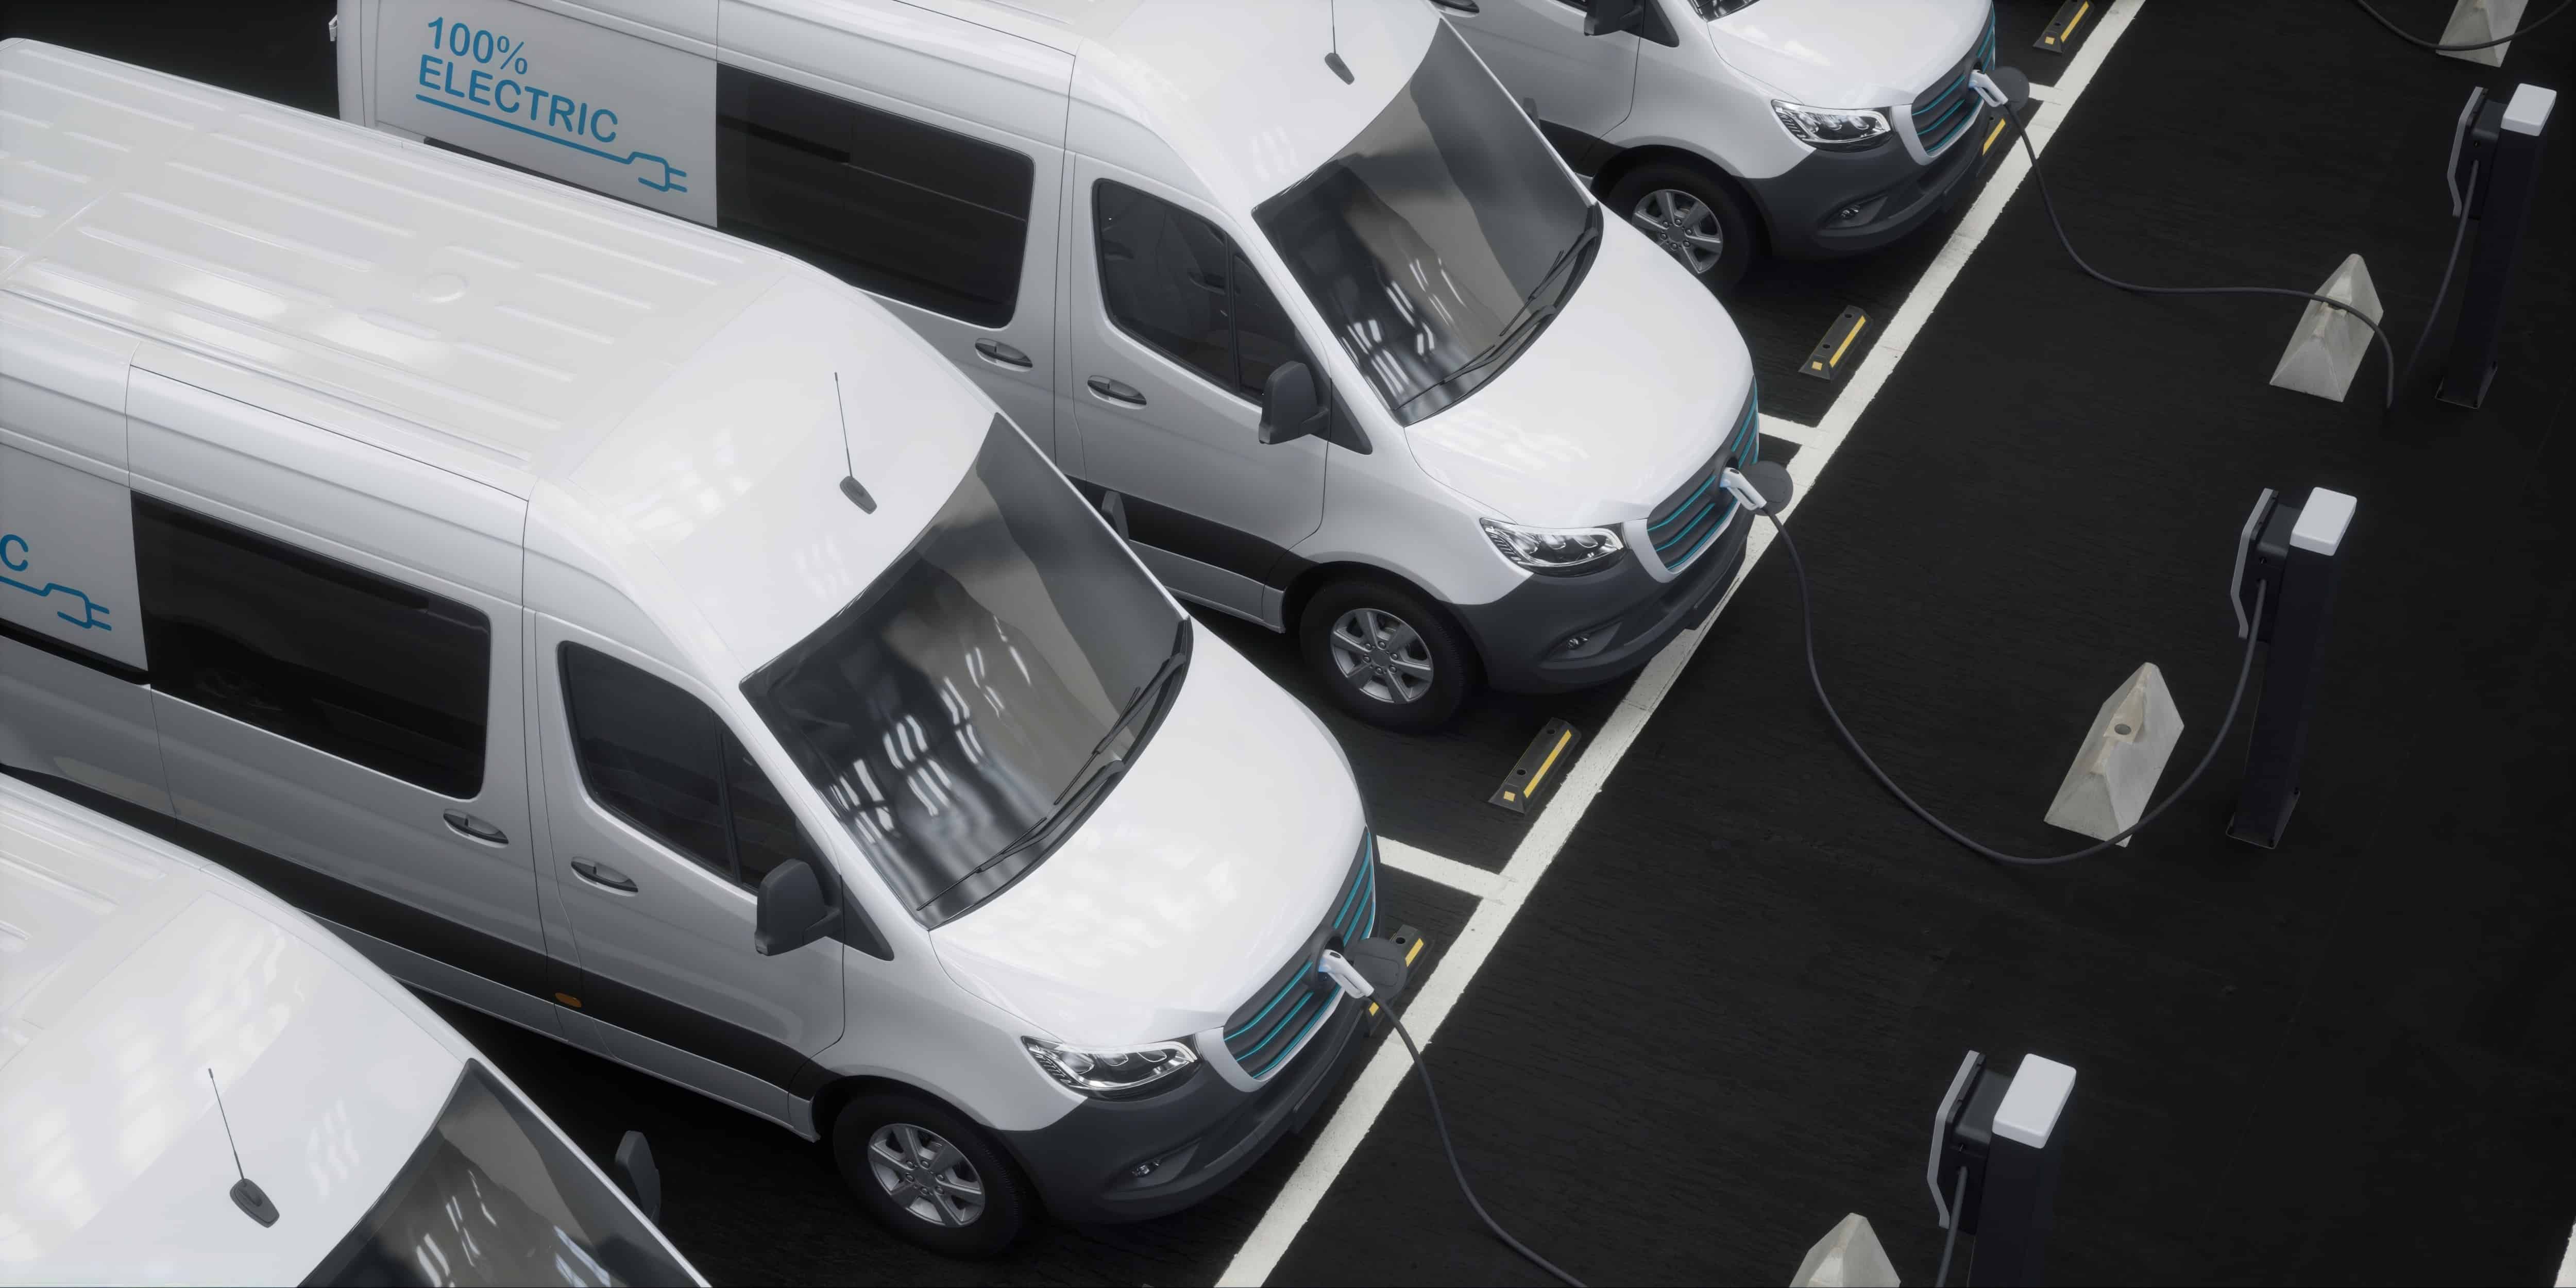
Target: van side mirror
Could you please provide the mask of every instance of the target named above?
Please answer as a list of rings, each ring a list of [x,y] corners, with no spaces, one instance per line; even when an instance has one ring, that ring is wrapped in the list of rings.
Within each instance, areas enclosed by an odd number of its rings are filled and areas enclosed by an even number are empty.
[[[658,1223],[660,1215],[661,1189],[658,1169],[645,1136],[640,1131],[630,1130],[625,1133],[612,1158],[611,1177],[648,1221]]]
[[[1645,24],[1646,14],[1644,0],[1585,0],[1584,35],[1598,36],[1639,31]]]
[[[789,860],[772,869],[762,881],[756,903],[754,949],[760,955],[781,955],[824,937],[834,928],[836,913],[824,898],[819,877],[805,860]]]
[[[1263,446],[1282,443],[1321,432],[1325,414],[1312,370],[1305,363],[1291,361],[1274,368],[1266,379],[1258,440]]]

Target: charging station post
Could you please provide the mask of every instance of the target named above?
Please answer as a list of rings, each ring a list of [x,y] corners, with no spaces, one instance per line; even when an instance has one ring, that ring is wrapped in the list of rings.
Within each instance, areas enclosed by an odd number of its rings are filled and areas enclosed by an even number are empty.
[[[2497,367],[2497,355],[2513,268],[2536,189],[2545,128],[2556,98],[2556,91],[2521,83],[2507,102],[2473,99],[2454,145],[2452,181],[2456,200],[2478,224],[2477,247],[2468,272],[2450,354],[2436,395],[2442,402],[2469,408],[2481,406]]]
[[[2238,805],[2227,832],[2231,837],[2269,849],[2277,847],[2299,795],[2299,775],[2320,676],[2334,590],[2340,574],[2339,552],[2358,504],[2353,496],[2315,487],[2302,507],[2280,504],[2267,488],[2249,519],[2241,541],[2234,595],[2240,610],[2240,631],[2258,631],[2268,648]],[[2259,601],[2259,616],[2245,615]]]
[[[2053,1222],[2053,1201],[2066,1135],[2059,1127],[2077,1075],[2073,1067],[2036,1055],[2026,1055],[2017,1071],[2009,1075],[1989,1067],[1981,1053],[1969,1051],[1937,1111],[1928,1177],[1942,1227],[1976,1236],[1966,1283],[2007,1288],[2043,1283],[2045,1241]]]

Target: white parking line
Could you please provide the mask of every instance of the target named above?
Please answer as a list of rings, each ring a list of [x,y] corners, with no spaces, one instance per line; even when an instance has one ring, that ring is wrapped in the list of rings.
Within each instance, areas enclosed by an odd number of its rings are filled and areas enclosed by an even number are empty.
[[[1505,883],[1501,875],[1431,853],[1381,835],[1378,839],[1378,856],[1384,866],[1437,882],[1464,891],[1481,899],[1492,899]]]
[[[1587,808],[1705,637],[1706,624],[1675,639],[1643,670],[1563,782],[1555,799],[1528,832],[1455,942],[1442,947],[1441,966],[1402,1009],[1409,1034],[1426,1049]],[[1997,169],[1930,265],[1895,311],[1893,322],[1852,373],[1851,384],[1815,428],[1793,426],[1779,437],[1801,445],[1788,469],[1798,488],[1790,512],[1809,497],[1826,465],[2028,174],[2030,158],[2016,147]],[[1382,1044],[1218,1281],[1221,1286],[1265,1283],[1410,1069],[1403,1046]],[[2041,152],[2145,0],[2113,0],[2046,100],[2055,105],[2030,130],[2031,144]],[[1714,623],[1774,538],[1765,522],[1750,533],[1743,568],[1709,620]]]

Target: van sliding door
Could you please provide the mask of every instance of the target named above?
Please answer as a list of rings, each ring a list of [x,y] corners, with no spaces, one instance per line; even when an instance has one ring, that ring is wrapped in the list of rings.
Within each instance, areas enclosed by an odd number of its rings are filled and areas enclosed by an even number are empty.
[[[717,223],[721,230],[798,256],[873,294],[976,382],[1029,437],[1065,465],[1055,423],[1055,293],[1065,85],[1071,65],[1047,87],[1004,77],[923,52],[916,16],[902,19],[909,31],[872,38],[868,10],[844,10],[828,25],[755,5],[725,5],[717,89]],[[870,77],[864,89],[835,78],[861,67]],[[1062,58],[1031,47],[1030,60]]]
[[[153,659],[154,707],[176,815],[266,856],[247,876],[316,915],[470,975],[393,963],[398,973],[540,1030],[553,1030],[551,996],[565,981],[548,960],[538,916],[523,721],[520,499],[258,408],[138,369],[131,381],[135,544],[143,628]]]

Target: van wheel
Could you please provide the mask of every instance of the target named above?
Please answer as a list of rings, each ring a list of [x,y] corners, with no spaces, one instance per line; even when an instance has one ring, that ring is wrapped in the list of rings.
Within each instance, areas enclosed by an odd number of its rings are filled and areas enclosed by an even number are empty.
[[[1304,607],[1299,628],[1301,647],[1312,671],[1341,708],[1367,722],[1405,732],[1424,732],[1444,724],[1456,711],[1471,685],[1474,655],[1447,618],[1410,591],[1376,580],[1352,579],[1334,583],[1317,592]]]
[[[981,1128],[927,1099],[896,1093],[860,1096],[841,1110],[833,1128],[832,1146],[846,1183],[875,1220],[901,1238],[946,1256],[984,1259],[1005,1251],[1027,1230],[1035,1206],[1017,1170]]]
[[[1754,222],[1734,188],[1693,166],[1666,163],[1644,165],[1621,177],[1604,200],[1606,206],[1651,238],[1714,291],[1723,293],[1735,286],[1749,266],[1756,250]]]

